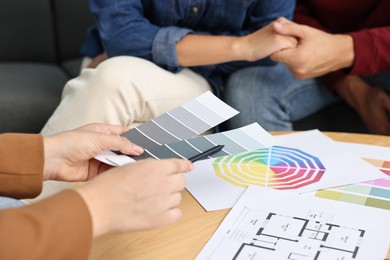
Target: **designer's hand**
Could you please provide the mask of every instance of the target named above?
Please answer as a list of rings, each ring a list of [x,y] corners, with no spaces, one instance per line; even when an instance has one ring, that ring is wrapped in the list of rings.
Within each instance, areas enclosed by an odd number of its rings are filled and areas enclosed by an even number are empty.
[[[85,201],[91,214],[93,226],[93,234],[96,236],[112,232],[127,232],[155,228],[174,223],[180,219],[181,215],[181,211],[178,207],[181,201],[181,192],[185,187],[185,179],[182,173],[192,170],[193,166],[188,160],[174,159],[157,160],[155,159],[146,159],[123,166],[114,168],[100,175],[96,178],[84,185],[76,189],[81,195]]]
[[[299,40],[296,48],[286,49],[271,55],[271,59],[286,64],[294,75],[299,79],[314,78],[328,73],[334,71],[352,66],[354,59],[353,38],[348,35],[333,35],[305,25],[300,25],[283,18],[282,18],[272,24],[275,31],[282,35],[295,37]]]
[[[118,136],[129,129],[126,127],[101,124],[90,124],[72,131],[68,131],[44,138],[45,163],[44,168],[44,180],[51,180],[74,181],[83,181],[88,180],[94,177],[99,173],[111,168],[111,167],[94,159],[94,157],[104,150],[113,150],[120,151],[125,154],[134,155],[139,155],[144,152],[142,148],[130,142],[127,138]]]
[[[334,87],[337,93],[352,107],[356,110],[366,125],[370,132],[377,134],[390,135],[390,119],[389,115],[390,105],[390,97],[383,88],[368,85],[365,81],[356,76],[346,76],[335,83]]]

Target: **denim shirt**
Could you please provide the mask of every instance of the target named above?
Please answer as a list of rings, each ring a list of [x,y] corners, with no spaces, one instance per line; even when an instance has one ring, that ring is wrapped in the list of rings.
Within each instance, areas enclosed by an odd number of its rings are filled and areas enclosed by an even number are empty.
[[[90,8],[96,20],[96,27],[90,29],[88,37],[81,50],[82,54],[92,57],[106,51],[109,57],[125,55],[138,57],[146,59],[171,72],[177,72],[182,69],[178,63],[176,48],[176,43],[189,34],[219,35],[240,36],[252,33],[280,17],[285,17],[291,19],[295,4],[295,0],[90,0]],[[257,65],[268,65],[273,63],[268,59],[256,62],[231,62],[222,64],[194,67],[190,68],[205,77],[218,93],[225,77],[229,74],[240,68]]]

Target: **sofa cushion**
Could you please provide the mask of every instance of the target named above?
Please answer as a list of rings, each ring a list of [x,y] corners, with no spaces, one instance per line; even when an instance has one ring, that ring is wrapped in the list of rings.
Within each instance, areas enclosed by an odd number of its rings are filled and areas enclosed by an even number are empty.
[[[67,75],[58,67],[54,65],[31,63],[6,63],[0,62],[0,84],[1,88],[0,103],[0,117],[2,121],[0,127],[0,132],[26,132],[35,133],[39,132],[60,101],[62,90],[68,79]]]

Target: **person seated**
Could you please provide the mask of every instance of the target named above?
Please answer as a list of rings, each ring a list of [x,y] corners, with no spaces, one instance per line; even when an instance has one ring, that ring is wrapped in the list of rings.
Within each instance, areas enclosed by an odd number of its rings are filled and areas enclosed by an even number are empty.
[[[390,135],[390,54],[388,50],[390,45],[390,17],[385,10],[390,10],[390,1],[384,0],[355,1],[349,0],[341,2],[334,0],[299,0],[295,9],[294,22],[283,19],[273,25],[274,31],[282,35],[296,37],[298,41],[297,47],[283,50],[271,55],[271,59],[280,63],[272,68],[249,68],[232,74],[225,89],[225,101],[240,110],[241,114],[229,120],[229,127],[234,128],[255,121],[259,122],[265,129],[287,131],[292,129],[292,122],[308,116],[333,103],[341,98],[358,113],[370,132],[378,134]],[[248,84],[237,86],[241,79],[249,76],[255,79]]]
[[[212,0],[199,1],[194,4],[188,1],[136,1],[124,0],[119,3],[108,0],[91,0],[90,7],[96,21],[96,27],[92,28],[82,49],[85,55],[94,58],[91,64],[81,72],[80,76],[68,82],[64,88],[61,102],[42,130],[42,134],[47,135],[81,126],[85,124],[98,122],[125,125],[132,127],[149,120],[182,104],[209,90],[220,96],[228,75],[245,67],[275,65],[270,59],[265,59],[272,53],[287,48],[295,47],[297,43],[295,37],[285,36],[275,33],[270,23],[281,17],[291,18],[295,1],[276,0],[272,1],[261,0],[247,1],[228,0],[220,2]],[[242,78],[238,90],[253,79]]]

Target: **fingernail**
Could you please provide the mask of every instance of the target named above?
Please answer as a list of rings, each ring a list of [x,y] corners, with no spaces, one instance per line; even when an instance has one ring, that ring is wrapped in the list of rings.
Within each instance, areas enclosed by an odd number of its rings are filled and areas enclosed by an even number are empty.
[[[278,22],[274,22],[274,25],[277,27],[281,28],[282,27],[282,23]]]
[[[135,144],[133,144],[133,150],[138,153],[141,154],[144,152],[144,149],[141,147]]]

